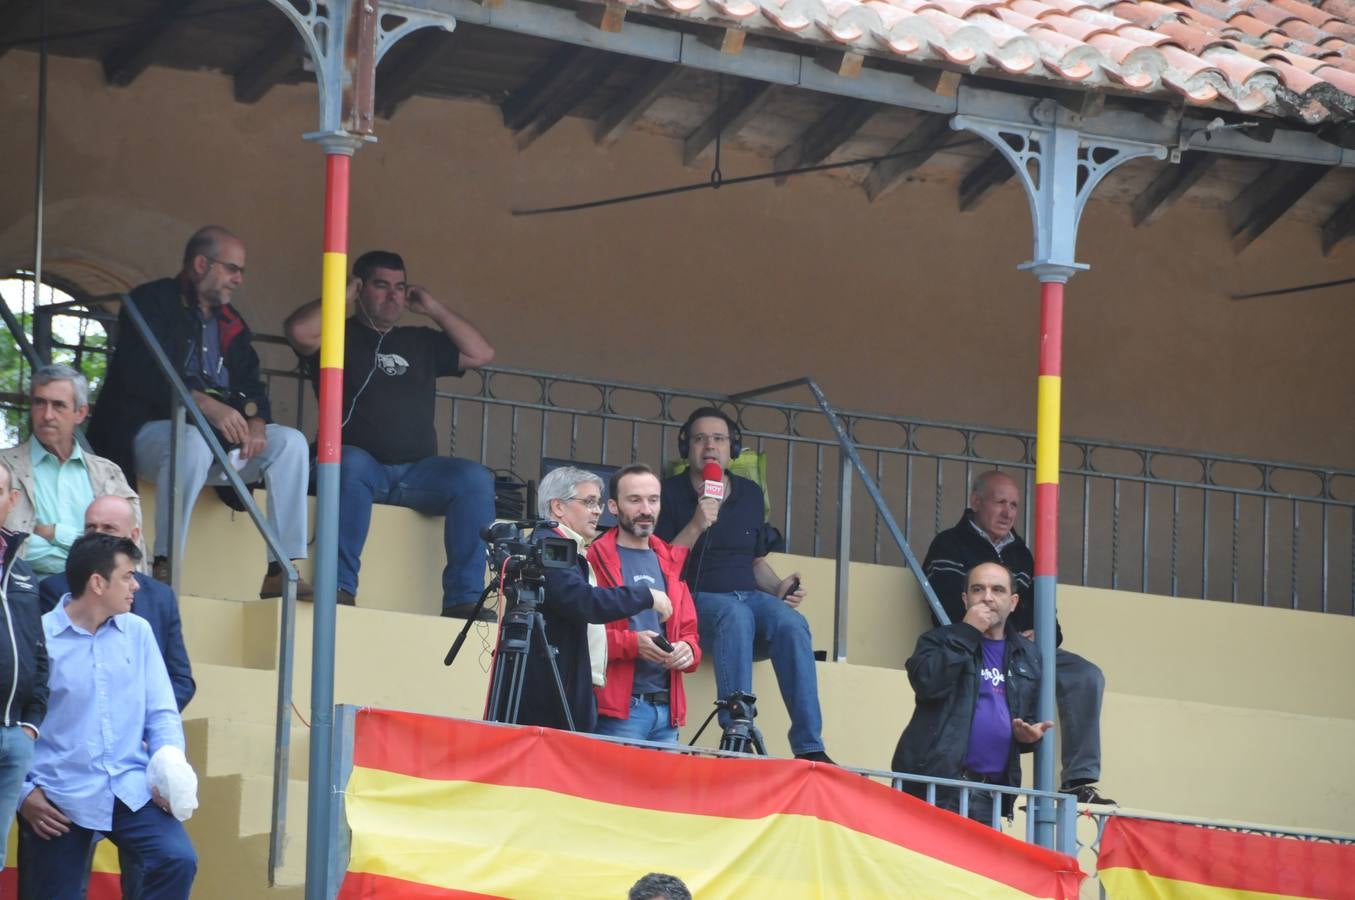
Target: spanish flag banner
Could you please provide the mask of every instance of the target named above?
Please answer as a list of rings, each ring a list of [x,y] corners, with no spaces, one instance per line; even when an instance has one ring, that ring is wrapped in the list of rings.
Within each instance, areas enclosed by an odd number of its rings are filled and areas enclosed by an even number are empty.
[[[1109,897],[1139,900],[1274,900],[1278,898],[1355,898],[1355,846],[1343,844],[1250,834],[1196,825],[1112,816],[1106,825],[1101,841],[1098,866],[1100,882]]]
[[[1073,858],[1029,845],[833,766],[793,760],[711,758],[628,747],[570,733],[366,709],[357,715],[352,769],[344,794],[352,845],[340,900],[398,897],[416,900],[493,897],[620,898],[640,876],[655,870],[678,875],[703,900],[724,897],[818,898],[981,897],[1076,898],[1082,874]]]

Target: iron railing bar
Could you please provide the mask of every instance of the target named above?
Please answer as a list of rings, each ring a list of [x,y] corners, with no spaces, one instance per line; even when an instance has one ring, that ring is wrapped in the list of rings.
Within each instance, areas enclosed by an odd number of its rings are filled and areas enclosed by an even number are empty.
[[[1298,609],[1299,601],[1298,570],[1300,531],[1300,517],[1298,501],[1291,501],[1291,522],[1292,526],[1291,541],[1291,609]]]
[[[1201,591],[1200,595],[1202,599],[1208,599],[1209,566],[1210,546],[1210,516],[1209,505],[1211,497],[1207,492],[1201,492],[1202,522]]]
[[[1270,515],[1269,498],[1263,498],[1262,547],[1262,606],[1268,606],[1269,586],[1269,547]]]

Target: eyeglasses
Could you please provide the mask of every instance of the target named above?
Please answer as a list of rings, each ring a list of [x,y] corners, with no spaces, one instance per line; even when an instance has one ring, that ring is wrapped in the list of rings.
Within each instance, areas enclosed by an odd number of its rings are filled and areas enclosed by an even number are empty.
[[[601,499],[592,497],[586,498],[572,497],[566,502],[578,502],[590,511],[600,511],[603,507]]]
[[[208,257],[209,264],[221,266],[229,274],[235,276],[244,276],[246,267],[236,264]]]
[[[718,446],[727,444],[730,440],[730,435],[718,433],[712,434],[706,434],[702,433],[692,436],[692,442],[699,444],[712,444]]]

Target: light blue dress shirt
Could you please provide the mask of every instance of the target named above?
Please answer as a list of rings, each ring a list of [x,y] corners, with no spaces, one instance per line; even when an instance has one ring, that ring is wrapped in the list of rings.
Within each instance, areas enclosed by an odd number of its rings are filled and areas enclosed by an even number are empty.
[[[54,524],[55,540],[51,542],[36,534],[31,535],[26,544],[26,558],[35,571],[42,574],[63,572],[70,545],[83,533],[85,511],[94,498],[93,488],[80,443],[75,441],[71,455],[63,464],[35,439],[30,441],[30,455],[36,497],[32,498],[36,522]]]
[[[59,605],[42,617],[50,661],[48,710],[18,802],[20,806],[34,787],[41,787],[49,800],[81,827],[101,831],[111,830],[115,797],[135,812],[152,799],[145,772],[151,756],[163,746],[185,747],[183,729],[169,678],[148,622],[131,613],[111,617],[92,634],[71,622],[65,607],[71,597],[67,594]]]

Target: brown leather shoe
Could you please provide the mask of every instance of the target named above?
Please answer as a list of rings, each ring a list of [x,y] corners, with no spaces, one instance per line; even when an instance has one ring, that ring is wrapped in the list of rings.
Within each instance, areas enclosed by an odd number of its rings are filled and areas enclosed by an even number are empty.
[[[262,582],[259,594],[260,599],[281,598],[286,581],[285,573],[279,572],[272,575],[266,575]],[[314,591],[312,586],[303,578],[298,578],[296,594],[298,601],[313,602]]]

